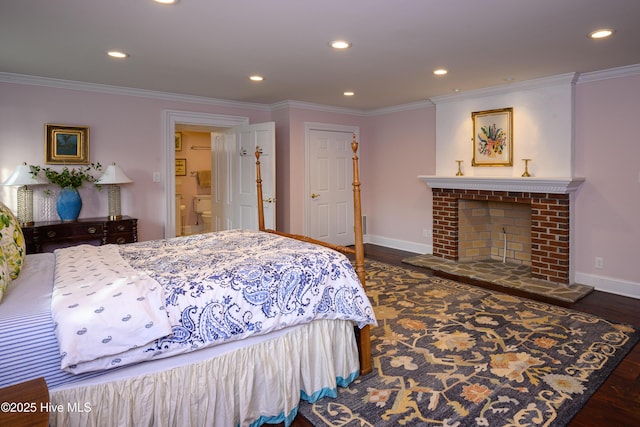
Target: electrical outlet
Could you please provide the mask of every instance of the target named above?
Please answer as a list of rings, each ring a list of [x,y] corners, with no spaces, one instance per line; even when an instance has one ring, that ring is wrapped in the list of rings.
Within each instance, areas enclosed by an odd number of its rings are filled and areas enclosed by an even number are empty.
[[[595,260],[595,268],[598,269],[603,269],[604,267],[604,261],[602,257],[596,257]]]
[[[423,229],[423,237],[427,239],[433,238],[432,237],[432,230],[430,229]]]
[[[152,177],[153,182],[159,182],[161,181],[161,177],[160,172],[153,172]]]

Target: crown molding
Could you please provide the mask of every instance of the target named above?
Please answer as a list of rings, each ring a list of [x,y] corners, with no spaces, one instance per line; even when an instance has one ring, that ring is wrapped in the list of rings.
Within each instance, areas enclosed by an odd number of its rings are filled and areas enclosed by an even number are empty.
[[[287,100],[274,103],[269,105],[269,109],[272,111],[291,108],[327,112],[341,114],[357,115],[360,116],[366,115],[366,112],[362,110],[320,104],[291,100]]]
[[[366,113],[367,116],[375,116],[388,114],[425,108],[432,107],[435,105],[431,100],[427,99],[427,100],[411,103],[371,110]]]
[[[616,68],[599,71],[584,73],[580,74],[577,82],[578,84],[610,79],[631,76],[640,75],[640,64],[635,64]]]
[[[85,91],[116,95],[132,96],[171,101],[194,103],[221,107],[250,109],[264,111],[269,111],[268,105],[238,101],[225,100],[192,95],[188,95],[116,86],[73,81],[67,80],[0,72],[0,82],[22,84],[55,88]]]
[[[542,78],[496,86],[444,95],[429,98],[435,105],[439,104],[483,97],[508,94],[517,91],[523,91],[568,84],[575,84],[577,79],[578,73],[572,72],[549,77]]]
[[[342,114],[347,114],[359,116],[369,117],[381,115],[398,112],[407,111],[431,107],[434,105],[430,100],[421,101],[417,102],[371,110],[364,110],[354,109],[324,105],[291,100],[281,101],[270,105],[271,110],[275,111],[280,109],[293,108],[327,112]]]
[[[351,115],[366,117],[370,117],[431,107],[440,103],[452,102],[481,97],[506,94],[519,90],[530,90],[563,84],[577,84],[635,75],[640,74],[640,63],[611,69],[586,73],[569,73],[543,78],[439,96],[422,101],[377,109],[371,110],[364,110],[318,104],[292,100],[281,101],[270,105],[220,99],[198,96],[98,84],[42,77],[0,72],[0,82],[23,84],[73,90],[79,90],[110,94],[143,97],[147,98],[200,104],[232,108],[240,108],[264,111],[276,111],[281,109],[292,108]]]

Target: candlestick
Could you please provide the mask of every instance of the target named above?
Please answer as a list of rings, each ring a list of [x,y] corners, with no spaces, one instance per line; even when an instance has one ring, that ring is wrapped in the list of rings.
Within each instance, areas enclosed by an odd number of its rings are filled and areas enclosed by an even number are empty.
[[[461,162],[462,164],[463,160],[456,160],[456,161],[458,164],[458,170],[456,174],[456,176],[463,176],[463,174],[461,170]]]
[[[531,176],[529,172],[528,171],[528,162],[532,160],[533,159],[522,159],[525,163],[525,170],[523,174],[522,173],[522,177],[529,177]]]

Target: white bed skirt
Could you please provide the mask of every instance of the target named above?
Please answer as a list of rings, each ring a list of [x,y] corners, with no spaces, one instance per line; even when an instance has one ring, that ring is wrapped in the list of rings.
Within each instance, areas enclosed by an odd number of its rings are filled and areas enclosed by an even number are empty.
[[[293,330],[278,337],[192,364],[103,383],[52,390],[50,394],[52,407],[63,410],[50,412],[50,426],[198,426],[219,426],[223,427],[256,426],[266,423],[284,423],[288,426],[295,417],[301,396],[313,401],[325,396],[336,397],[338,385],[344,386],[357,377],[359,370],[358,354],[352,323],[347,321],[321,320]]]

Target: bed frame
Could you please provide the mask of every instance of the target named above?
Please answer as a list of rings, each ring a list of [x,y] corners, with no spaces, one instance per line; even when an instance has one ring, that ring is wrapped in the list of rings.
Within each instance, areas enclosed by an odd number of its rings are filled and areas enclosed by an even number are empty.
[[[364,262],[364,252],[361,205],[358,156],[357,155],[358,143],[354,133],[351,145],[353,153],[352,161],[353,167],[353,178],[354,228],[355,243],[354,248],[336,245],[311,238],[306,236],[286,233],[271,229],[265,229],[263,195],[260,162],[261,151],[256,146],[256,176],[258,211],[258,226],[260,231],[268,232],[327,247],[347,255],[355,256],[355,270],[362,285],[366,291],[366,276]],[[366,375],[372,371],[372,366],[370,336],[370,326],[368,325],[361,329],[355,328],[360,362],[360,375]]]

